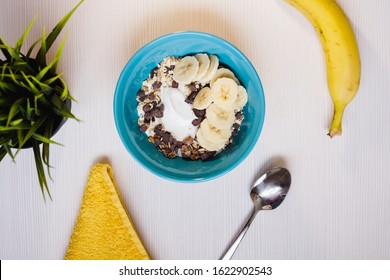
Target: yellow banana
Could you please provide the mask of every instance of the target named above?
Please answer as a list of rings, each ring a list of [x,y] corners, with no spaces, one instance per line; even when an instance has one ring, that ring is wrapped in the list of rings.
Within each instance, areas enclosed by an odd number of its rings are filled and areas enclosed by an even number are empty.
[[[344,12],[334,0],[284,0],[287,2],[305,15],[314,27],[320,38],[326,58],[328,86],[334,105],[334,113],[332,123],[328,134],[331,138],[336,135],[340,135],[342,131],[342,119],[345,108],[348,104],[355,97],[359,87],[361,68],[359,51],[353,30]]]

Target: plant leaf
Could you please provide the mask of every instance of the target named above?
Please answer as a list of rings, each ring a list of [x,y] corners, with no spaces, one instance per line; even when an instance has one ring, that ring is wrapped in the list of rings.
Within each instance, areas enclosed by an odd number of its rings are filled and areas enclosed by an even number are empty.
[[[49,85],[58,80],[62,75],[62,74],[63,73],[59,74],[47,80],[46,80],[42,82],[46,84]]]
[[[17,130],[27,130],[31,128],[31,126],[30,126],[22,123],[14,126],[8,126],[10,127],[4,126],[0,126],[0,132],[9,132]]]
[[[23,140],[24,135],[23,132],[25,131],[21,130],[17,130],[17,137],[18,143],[21,143]]]
[[[15,46],[15,52],[19,54],[24,41],[31,29],[36,19],[36,16],[35,16],[30,23],[24,32],[21,37],[17,42]]]
[[[23,71],[22,73],[25,80],[26,82],[27,80],[28,86],[25,84],[21,82],[21,85],[24,86],[24,87],[35,95],[40,95],[41,93],[36,87],[30,80],[29,76],[25,75]]]
[[[65,101],[67,98],[69,94],[68,87],[65,81],[61,78],[60,77],[60,81],[61,81],[64,88],[63,87],[63,92],[61,93],[60,98],[63,101]]]
[[[0,162],[1,162],[3,158],[4,158],[7,153],[6,149],[2,146],[0,148]]]
[[[57,69],[62,53],[64,45],[66,40],[66,36],[63,37],[65,38],[63,38],[57,51],[55,57],[53,61],[55,61],[51,70],[52,70],[52,73],[56,73]]]
[[[21,118],[10,122],[10,126],[13,127],[11,126],[16,126],[22,123],[24,120],[25,119]]]
[[[34,133],[32,137],[37,140],[43,143],[50,144],[57,144],[55,145],[63,146],[63,144],[57,142],[52,140],[49,138],[36,133]]]
[[[48,194],[51,200],[51,198],[50,191],[49,191],[47,182],[44,169],[43,166],[42,159],[40,151],[39,144],[37,141],[33,141],[33,149],[36,166],[37,172],[41,190],[43,196],[45,201],[46,201],[45,194],[45,189]]]
[[[9,68],[10,73],[11,74],[9,74],[11,78],[16,85],[21,86],[20,80],[21,80],[23,76],[21,75],[16,75],[11,68],[10,70]]]
[[[45,94],[50,94],[48,93],[52,92],[53,88],[46,84],[39,81],[36,77],[32,76],[31,77],[31,78],[35,83],[36,84],[40,87],[40,92],[43,92]]]
[[[6,51],[9,55],[9,58],[6,59],[10,60],[13,59],[16,61],[23,61],[19,54],[15,51],[0,35],[0,48],[3,50],[6,50]],[[7,57],[4,52],[4,51],[3,52],[6,57]]]
[[[54,59],[54,60],[42,69],[36,76],[37,79],[40,80],[45,76],[47,72],[51,69],[56,62],[56,59]],[[53,73],[55,73],[54,71]]]
[[[50,178],[52,180],[50,169],[51,167],[49,163],[50,150],[50,146],[49,143],[43,143],[43,149],[42,153],[43,159],[45,163],[47,166],[47,171]],[[51,119],[47,126],[45,130],[44,136],[47,138],[49,138],[52,136],[53,132],[54,123],[54,119]]]
[[[29,59],[31,54],[33,50],[36,46],[42,39],[43,38],[40,38],[32,44],[29,49],[26,55],[26,58]]]
[[[47,51],[46,34],[45,27],[43,27],[42,32],[41,43],[41,47],[36,57],[36,59],[39,65],[46,65],[46,55]]]
[[[8,50],[5,46],[4,41],[3,43],[3,39],[0,35],[0,49],[5,57],[7,61],[11,60],[11,55]]]
[[[15,156],[12,152],[8,144],[3,144],[3,146],[2,146],[10,157],[11,157],[14,162]]]
[[[22,142],[19,143],[19,151],[23,146],[32,136],[37,130],[46,120],[48,116],[46,115],[37,120],[31,127],[25,136]]]
[[[53,109],[56,113],[57,114],[64,117],[74,119],[78,121],[79,121],[71,112],[69,107],[56,95],[54,95],[51,97],[51,101],[52,105],[54,105]]]
[[[8,119],[6,125],[8,127],[12,119],[20,110],[20,105],[24,102],[26,98],[25,97],[21,97],[23,98],[20,98],[13,103],[11,107],[8,115]]]
[[[48,36],[46,40],[46,49],[45,51],[48,51],[54,42],[65,25],[71,16],[74,12],[84,1],[85,0],[82,0],[67,14],[61,19],[53,29]],[[39,54],[44,52],[44,50],[43,51],[42,48],[38,51],[38,53],[37,57],[42,55],[43,54]]]
[[[31,108],[30,101],[30,99],[27,99],[26,115],[27,120],[31,120],[32,116],[33,108]]]
[[[46,164],[47,168],[47,172],[50,179],[53,180],[51,174],[50,169],[51,167],[49,163],[50,149],[50,143],[43,143],[42,155],[43,161]],[[53,132],[54,123],[54,119],[50,119],[47,123],[46,128],[44,133],[44,137],[48,138],[48,139],[52,136]]]
[[[13,84],[2,81],[0,81],[0,88],[6,92],[10,91],[16,93],[18,93],[18,88]]]

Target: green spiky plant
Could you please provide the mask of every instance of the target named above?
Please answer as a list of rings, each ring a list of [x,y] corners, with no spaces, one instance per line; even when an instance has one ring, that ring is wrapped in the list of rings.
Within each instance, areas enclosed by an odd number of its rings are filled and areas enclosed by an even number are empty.
[[[54,28],[47,36],[43,27],[42,37],[32,44],[25,55],[21,51],[23,43],[35,21],[35,16],[13,48],[0,36],[0,48],[4,58],[0,58],[0,162],[7,154],[14,160],[19,151],[24,148],[32,148],[41,191],[45,199],[45,191],[51,198],[44,166],[47,166],[47,174],[50,178],[49,150],[50,144],[60,144],[50,139],[67,118],[77,119],[70,111],[70,101],[74,100],[70,94],[67,86],[61,75],[56,73],[64,44],[65,38],[61,42],[53,60],[48,62],[46,56],[50,48],[73,13],[84,0],[78,3]],[[41,45],[34,57],[31,56],[37,45]]]

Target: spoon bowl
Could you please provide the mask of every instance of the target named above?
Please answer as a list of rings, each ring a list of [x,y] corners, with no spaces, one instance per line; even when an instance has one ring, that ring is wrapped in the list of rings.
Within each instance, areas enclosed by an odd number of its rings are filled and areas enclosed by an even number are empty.
[[[279,167],[271,170],[261,176],[254,184],[251,190],[250,195],[254,204],[254,208],[252,213],[248,220],[240,232],[236,237],[230,246],[221,258],[221,260],[226,260],[231,259],[252,222],[260,210],[272,210],[278,207],[284,200],[289,190],[291,183],[291,176],[289,170]]]
[[[290,173],[287,169],[278,167],[280,168],[275,168],[264,174],[255,182],[253,187],[251,190],[250,195],[254,204],[255,209],[262,210],[271,210],[277,208],[283,201],[286,196],[291,184],[291,177]]]

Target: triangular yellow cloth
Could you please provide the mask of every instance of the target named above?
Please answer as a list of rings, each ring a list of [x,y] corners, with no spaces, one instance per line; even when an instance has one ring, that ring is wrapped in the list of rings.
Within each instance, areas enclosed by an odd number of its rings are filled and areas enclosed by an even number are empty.
[[[117,260],[119,259],[123,260],[134,259],[143,260],[150,259],[142,243],[137,234],[130,218],[125,208],[117,188],[111,167],[106,164],[97,164],[91,169],[88,180],[82,200],[81,208],[73,231],[65,258],[69,260],[73,259],[90,260]]]

